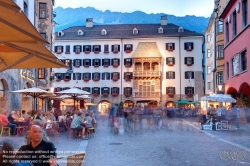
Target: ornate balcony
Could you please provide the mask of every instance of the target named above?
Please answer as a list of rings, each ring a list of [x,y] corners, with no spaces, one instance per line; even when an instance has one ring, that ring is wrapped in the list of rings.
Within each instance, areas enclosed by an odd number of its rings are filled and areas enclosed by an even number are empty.
[[[161,93],[159,92],[134,92],[134,97],[160,97],[161,95]]]
[[[135,76],[133,77],[160,77],[161,75],[161,71],[152,71],[148,70],[150,71],[134,71],[133,75]]]

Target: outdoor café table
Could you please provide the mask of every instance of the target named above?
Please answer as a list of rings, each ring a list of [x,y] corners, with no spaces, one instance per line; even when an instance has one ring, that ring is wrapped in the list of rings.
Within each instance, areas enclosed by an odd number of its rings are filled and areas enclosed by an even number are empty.
[[[17,137],[19,135],[23,135],[24,133],[25,127],[27,124],[27,120],[15,120],[16,125],[17,123],[16,132]]]

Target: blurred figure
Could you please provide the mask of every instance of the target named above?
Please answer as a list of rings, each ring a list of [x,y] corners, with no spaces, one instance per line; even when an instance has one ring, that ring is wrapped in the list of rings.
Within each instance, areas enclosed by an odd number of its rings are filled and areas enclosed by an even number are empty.
[[[23,111],[22,109],[22,117],[25,119],[27,119],[29,116],[24,109]]]
[[[71,123],[70,128],[78,131],[78,137],[82,137],[82,139],[87,139],[87,137],[85,137],[85,128],[82,126],[84,125],[82,117],[83,114],[79,112],[77,116],[75,116]]]
[[[16,112],[16,116],[19,120],[22,116],[21,111],[19,110],[17,110]]]
[[[11,130],[10,131],[11,135],[14,135],[15,134],[15,130],[17,126],[16,124],[13,124],[9,122],[6,115],[7,115],[7,112],[5,111],[4,110],[0,116],[0,119],[2,123],[2,126],[6,127],[10,127]]]

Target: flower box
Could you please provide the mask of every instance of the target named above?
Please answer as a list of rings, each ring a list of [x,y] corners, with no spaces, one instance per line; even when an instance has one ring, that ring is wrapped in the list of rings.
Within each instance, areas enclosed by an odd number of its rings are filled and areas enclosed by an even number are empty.
[[[56,52],[56,54],[62,54],[62,52]]]
[[[124,65],[127,67],[131,67],[131,65],[129,64]]]
[[[70,79],[64,79],[65,83],[66,82],[70,81]]]
[[[95,97],[99,96],[99,94],[95,93],[93,94],[91,94]]]
[[[114,66],[115,68],[119,66],[118,64],[113,64],[113,68]]]
[[[118,78],[113,78],[113,81],[118,81]]]
[[[65,52],[65,54],[70,54],[70,52]]]
[[[94,79],[92,80],[94,81],[98,81],[100,80],[96,78]]]
[[[172,52],[174,50],[172,49],[168,49],[169,52]]]
[[[174,98],[174,94],[173,93],[169,93],[168,96],[172,98],[173,96]]]
[[[84,51],[85,54],[89,54],[91,52],[89,51]]]
[[[76,68],[80,68],[80,66],[73,66]]]
[[[94,65],[95,68],[99,67],[99,65]]]
[[[80,52],[75,52],[75,54],[80,54]]]
[[[113,53],[118,53],[119,51],[118,50],[114,50]]]
[[[169,66],[173,66],[173,63],[168,63],[167,65]]]
[[[130,97],[132,95],[130,94],[125,94],[126,97]]]
[[[110,52],[108,51],[104,51],[104,54],[108,54]]]
[[[186,51],[192,51],[192,49],[186,49]]]
[[[88,82],[90,80],[88,79],[84,79],[85,82]]]
[[[100,52],[98,51],[94,51],[95,54],[98,54]]]
[[[88,68],[90,66],[88,65],[84,65],[85,68]]]
[[[109,65],[102,65],[105,67],[109,67]]]
[[[106,97],[110,94],[105,93],[104,92],[103,97]]]
[[[131,81],[131,79],[130,78],[126,78],[125,81]]]
[[[124,51],[127,53],[131,53],[133,51],[129,50]]]
[[[192,64],[185,64],[188,66],[192,66]]]
[[[117,93],[113,93],[112,95],[113,97],[117,97],[119,95]]]
[[[188,92],[187,97],[191,98],[192,96],[193,98],[193,94],[189,93]]]
[[[56,79],[57,82],[60,82],[62,80],[60,79]]]

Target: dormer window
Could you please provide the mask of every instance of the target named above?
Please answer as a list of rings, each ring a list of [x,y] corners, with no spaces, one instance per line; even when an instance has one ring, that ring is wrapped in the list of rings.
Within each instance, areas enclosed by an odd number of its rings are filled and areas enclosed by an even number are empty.
[[[58,36],[63,36],[65,34],[61,31],[58,31]]]
[[[178,32],[184,32],[184,28],[183,27],[179,27],[178,30]]]
[[[101,32],[101,35],[107,35],[107,32],[104,28]]]
[[[137,35],[138,33],[138,31],[135,27],[133,30],[133,35]]]
[[[132,51],[132,46],[134,45],[130,44],[125,44],[124,47],[124,51],[127,53],[131,53]]]
[[[81,36],[85,33],[81,30],[78,30],[78,35]]]
[[[158,33],[163,33],[163,28],[161,26],[158,30]]]

